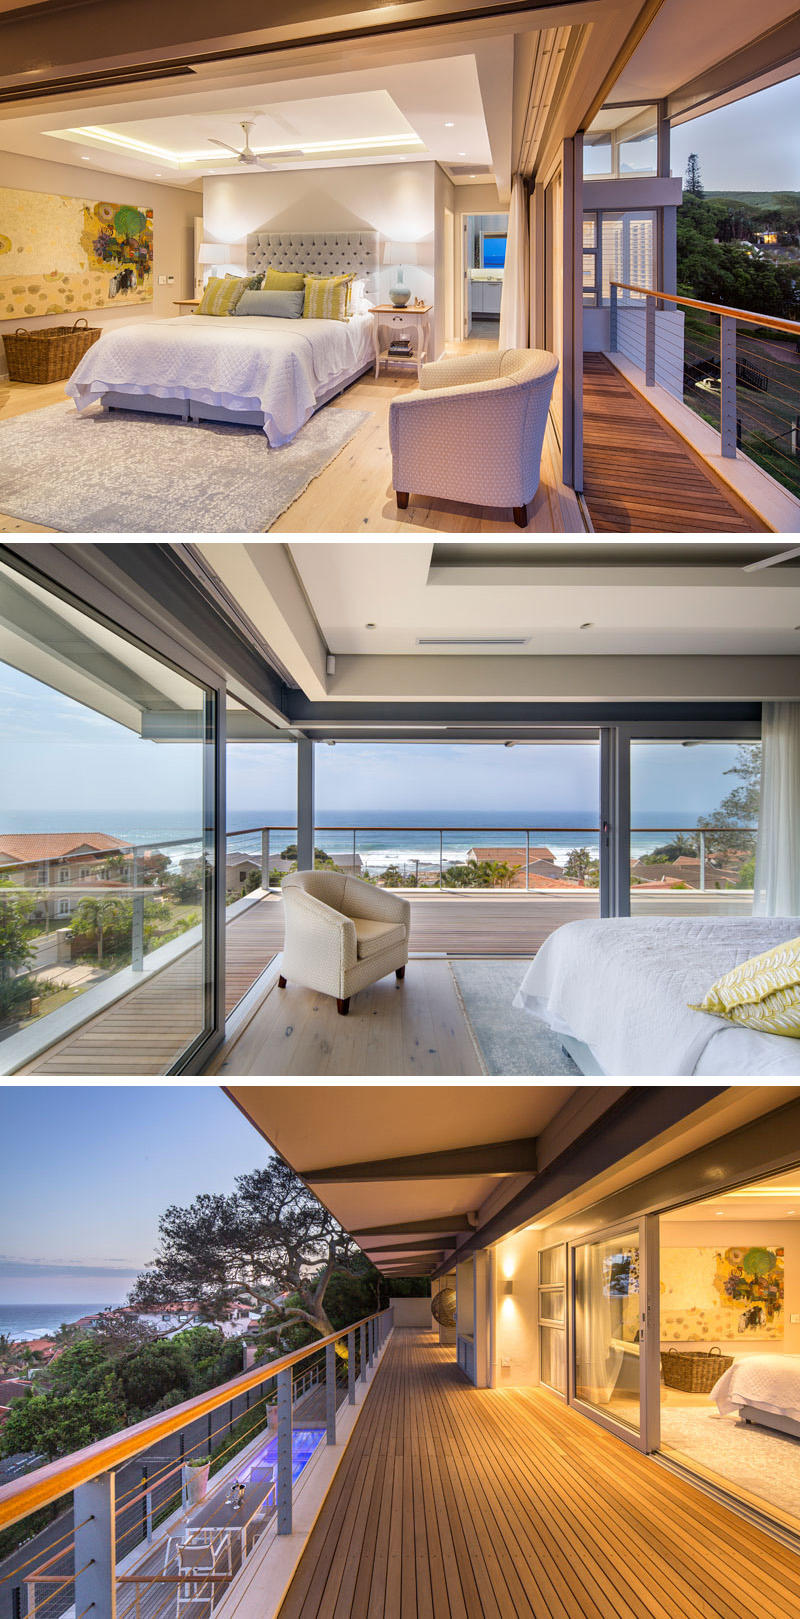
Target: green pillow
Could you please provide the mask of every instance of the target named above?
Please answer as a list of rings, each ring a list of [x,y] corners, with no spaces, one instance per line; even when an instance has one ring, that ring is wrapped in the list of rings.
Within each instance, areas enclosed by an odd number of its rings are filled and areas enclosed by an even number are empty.
[[[214,316],[226,316],[232,314],[244,291],[244,284],[241,278],[227,275],[225,278],[210,278],[205,290],[200,304],[195,312],[197,315]]]
[[[263,281],[263,290],[278,291],[297,291],[304,290],[305,278],[302,273],[281,271],[269,266]]]

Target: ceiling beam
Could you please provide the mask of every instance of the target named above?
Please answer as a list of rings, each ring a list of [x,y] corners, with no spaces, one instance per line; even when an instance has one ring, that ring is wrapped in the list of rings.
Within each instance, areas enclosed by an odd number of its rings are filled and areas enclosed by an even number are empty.
[[[443,1179],[461,1176],[493,1175],[504,1176],[522,1173],[536,1173],[536,1137],[528,1137],[516,1140],[472,1146],[377,1160],[307,1169],[302,1167],[298,1172],[306,1182],[316,1185],[328,1183],[347,1182],[398,1181],[424,1179]]]
[[[395,1236],[419,1234],[440,1233],[453,1234],[469,1232],[475,1229],[475,1222],[470,1220],[469,1215],[465,1214],[409,1221],[351,1230],[349,1234],[355,1240],[376,1236]]]
[[[446,1244],[439,1240],[406,1241],[399,1241],[375,1247],[369,1246],[364,1250],[371,1256],[398,1253],[442,1253],[453,1244]]]

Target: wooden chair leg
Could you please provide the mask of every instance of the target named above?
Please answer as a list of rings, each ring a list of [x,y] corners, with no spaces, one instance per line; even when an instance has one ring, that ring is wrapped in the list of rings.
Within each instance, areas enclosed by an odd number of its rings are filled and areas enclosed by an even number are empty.
[[[345,1016],[349,1013],[350,997],[343,999],[337,998],[337,1010],[340,1015]]]
[[[528,518],[527,505],[518,506],[513,508],[513,519],[516,526],[525,529],[528,524]]]
[[[286,978],[282,975],[280,975],[278,981],[278,987],[284,990],[287,986],[287,982]]]
[[[404,980],[405,974],[405,965],[396,970],[396,979],[400,981]]]
[[[404,510],[407,509],[409,501],[409,492],[396,491],[396,502],[398,509]]]

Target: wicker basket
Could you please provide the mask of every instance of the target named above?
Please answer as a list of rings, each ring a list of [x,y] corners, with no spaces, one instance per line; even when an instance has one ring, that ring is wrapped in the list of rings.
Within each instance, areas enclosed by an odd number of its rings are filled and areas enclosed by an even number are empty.
[[[661,1353],[661,1363],[664,1382],[668,1387],[690,1393],[709,1393],[718,1380],[733,1363],[733,1356],[722,1355],[715,1345],[708,1352],[696,1351],[679,1352],[673,1349]]]
[[[89,328],[85,317],[81,317],[72,327],[56,326],[31,332],[19,327],[14,335],[3,335],[10,381],[41,384],[63,380],[69,377],[84,354],[101,336],[101,328]]]

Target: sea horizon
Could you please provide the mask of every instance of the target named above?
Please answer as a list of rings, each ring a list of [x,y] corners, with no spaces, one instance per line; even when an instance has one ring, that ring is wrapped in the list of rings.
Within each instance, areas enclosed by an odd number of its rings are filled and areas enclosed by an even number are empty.
[[[84,1317],[115,1306],[113,1301],[100,1301],[56,1303],[44,1303],[28,1302],[0,1304],[0,1333],[16,1343],[24,1343],[41,1338],[54,1336],[63,1324],[72,1324]]]

